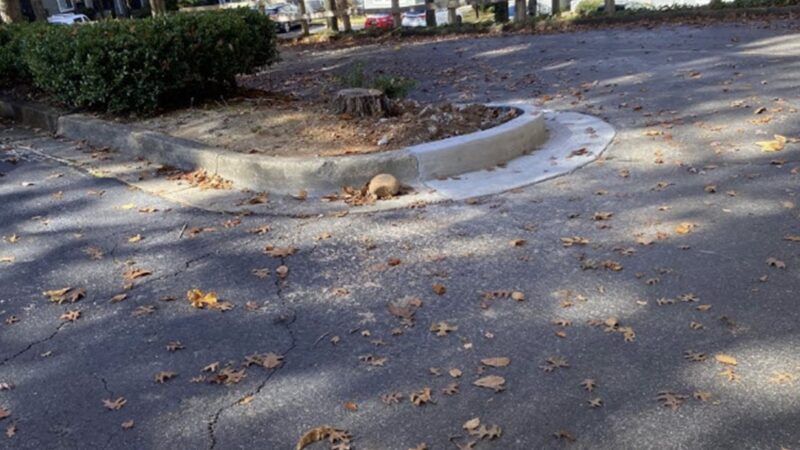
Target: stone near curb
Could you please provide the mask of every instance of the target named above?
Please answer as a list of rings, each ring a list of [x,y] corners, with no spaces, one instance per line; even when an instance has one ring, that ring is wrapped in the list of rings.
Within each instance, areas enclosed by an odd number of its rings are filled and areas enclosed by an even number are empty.
[[[380,199],[396,196],[400,190],[400,183],[397,178],[390,174],[379,174],[371,179],[368,186],[368,193]]]

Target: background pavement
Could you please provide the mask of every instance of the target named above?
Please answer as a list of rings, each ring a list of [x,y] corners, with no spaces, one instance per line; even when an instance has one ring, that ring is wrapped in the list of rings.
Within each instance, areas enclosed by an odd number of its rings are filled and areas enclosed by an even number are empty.
[[[800,41],[788,23],[671,27],[571,34],[433,41],[284,55],[285,62],[250,83],[285,87],[303,95],[316,95],[347,61],[364,60],[368,69],[405,74],[421,81],[416,98],[485,101],[538,98],[546,107],[597,114],[617,127],[618,136],[601,160],[569,176],[469,203],[451,203],[369,214],[296,218],[265,215],[229,216],[187,208],[45,160],[28,150],[71,145],[5,124],[0,169],[0,258],[0,292],[0,318],[13,324],[0,324],[0,384],[1,408],[10,413],[0,424],[16,434],[0,438],[0,447],[20,449],[63,448],[292,448],[305,430],[325,424],[351,431],[356,449],[454,448],[471,442],[461,424],[474,417],[503,429],[499,439],[479,441],[474,448],[800,448],[799,243],[783,239],[799,233],[797,199],[800,146],[790,142],[782,152],[764,153],[754,144],[778,134],[798,138]],[[245,379],[231,386],[189,381],[211,363],[238,369],[247,355],[269,352],[285,356],[279,369],[248,366]],[[235,306],[227,311],[191,309],[185,293],[194,288],[215,292]],[[387,312],[387,303],[419,297],[413,328]],[[73,304],[50,304],[41,291],[64,288],[86,288],[86,296]],[[587,322],[612,318],[635,333],[634,342]],[[471,384],[489,373],[505,378],[505,390],[497,393]],[[416,407],[407,400],[410,392],[431,388],[434,402]],[[484,292],[523,291],[526,300],[485,299]],[[655,398],[664,390],[686,398],[673,410]],[[482,357],[510,357],[508,368],[480,367]],[[151,271],[125,289],[124,273],[134,267]],[[268,246],[297,248],[291,256],[272,257],[262,251]],[[428,328],[441,320],[458,328],[439,338]],[[570,366],[548,372],[542,369],[550,357],[563,357]],[[399,404],[384,405],[380,396],[396,391],[406,396]],[[68,310],[81,310],[81,318],[68,324],[58,318]],[[563,246],[561,237],[588,238],[588,245]],[[107,410],[102,400],[127,399],[121,410]],[[178,373],[161,385],[153,379],[161,370]],[[720,364],[714,354],[735,356],[737,366]],[[704,362],[683,359],[688,350],[706,354]],[[597,381],[594,393],[585,392],[580,383],[587,378]],[[451,382],[460,385],[455,396],[441,393]],[[171,353],[165,346],[179,340],[185,348]],[[282,264],[289,268],[283,281],[275,273]],[[614,213],[606,220],[593,220],[597,212]],[[266,278],[255,277],[252,269],[267,269]],[[769,257],[782,262],[786,268],[770,267]],[[602,407],[592,408],[588,400],[602,398]],[[264,235],[247,231],[269,224]],[[128,296],[117,304],[109,301],[122,292]],[[434,292],[434,283],[447,288],[441,296]]]

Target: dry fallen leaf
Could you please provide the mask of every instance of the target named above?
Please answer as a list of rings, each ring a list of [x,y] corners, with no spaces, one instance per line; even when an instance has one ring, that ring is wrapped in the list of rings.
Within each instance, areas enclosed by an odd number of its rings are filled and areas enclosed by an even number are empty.
[[[354,412],[358,410],[358,406],[355,402],[349,401],[344,403],[344,408],[349,411]]]
[[[711,393],[706,391],[694,391],[693,396],[696,400],[706,402],[704,401],[708,401],[711,397]]]
[[[476,436],[481,439],[493,440],[500,437],[502,433],[502,430],[499,426],[495,425],[488,427],[485,425],[481,425],[477,430],[469,430],[469,435]]]
[[[165,371],[161,371],[155,375],[155,382],[162,384],[171,379],[175,378],[178,374],[174,372]]]
[[[560,430],[553,434],[555,438],[564,440],[568,442],[575,442],[576,438],[568,431],[564,430]]]
[[[481,378],[473,382],[475,386],[493,389],[497,392],[499,392],[505,389],[505,378],[495,375],[490,375]]]
[[[766,262],[768,266],[773,267],[780,269],[786,269],[786,263],[773,257],[771,257],[766,260]]]
[[[477,429],[480,425],[480,419],[477,417],[467,421],[463,424],[462,428],[468,431],[469,431]]]
[[[400,402],[404,397],[401,393],[397,392],[391,392],[393,393],[389,393],[381,395],[381,399],[383,403],[388,404],[396,404]]]
[[[446,288],[443,284],[435,283],[437,284],[433,284],[432,288],[434,293],[438,295],[444,295],[446,292]]]
[[[593,392],[593,391],[597,385],[594,379],[584,379],[581,383],[581,385],[585,390],[589,392]]]
[[[767,141],[762,141],[756,142],[763,152],[775,152],[783,150],[788,139],[784,136],[775,134],[773,140]]]
[[[218,303],[216,293],[212,292],[205,293],[198,289],[193,289],[187,292],[187,298],[193,308],[203,309],[207,306],[212,307]]]
[[[275,270],[275,272],[281,280],[288,278],[289,269],[286,265],[280,265],[282,266],[278,266]]]
[[[1,407],[0,408],[0,420],[4,419],[10,416],[11,414],[11,412]]]
[[[739,376],[738,374],[732,366],[728,366],[719,373],[720,376],[725,377],[728,381],[733,382],[735,382],[739,380]]]
[[[432,400],[432,394],[431,389],[426,387],[419,391],[413,392],[410,395],[410,400],[413,404],[417,406],[421,406],[433,401]]]
[[[700,352],[696,352],[692,350],[688,350],[684,352],[684,359],[687,359],[688,361],[695,362],[701,362],[706,360],[708,356],[704,353]]]
[[[185,346],[179,341],[171,341],[167,344],[166,348],[168,351],[173,352],[180,350],[185,349]]]
[[[85,296],[86,292],[85,289],[81,288],[74,289],[70,287],[60,289],[47,291],[43,292],[43,295],[51,301],[60,305],[65,302],[74,303]]]
[[[17,427],[16,424],[12,423],[6,428],[5,435],[9,438],[11,438],[15,436],[17,431]]]
[[[127,402],[126,398],[120,397],[114,400],[108,399],[102,400],[104,407],[110,410],[118,410],[122,408]]]
[[[326,439],[332,444],[339,443],[348,444],[351,439],[350,433],[344,430],[339,429],[326,425],[315,427],[303,434],[303,435],[295,446],[295,450],[302,450],[307,446]]]
[[[693,231],[696,226],[695,224],[687,222],[684,222],[675,227],[675,232],[679,234],[687,234]]]
[[[677,394],[672,392],[667,392],[666,391],[658,393],[656,400],[661,401],[664,407],[668,407],[674,411],[678,409],[686,398],[686,395]]]
[[[123,277],[126,282],[129,282],[139,278],[151,275],[152,273],[151,271],[144,269],[133,268],[123,273]]]
[[[589,245],[589,240],[585,238],[578,236],[574,236],[572,237],[564,237],[560,238],[561,242],[564,247],[571,247],[575,245]]]
[[[716,361],[722,364],[734,366],[738,364],[738,363],[735,357],[725,354],[720,353],[715,355],[715,357]]]
[[[563,368],[570,368],[569,364],[565,358],[557,356],[550,356],[545,361],[545,365],[539,366],[546,372],[552,372],[558,369]]]
[[[81,311],[79,310],[71,310],[64,313],[60,316],[60,319],[66,321],[73,322],[77,320],[81,317]]]
[[[290,256],[296,253],[297,248],[293,247],[276,247],[269,245],[264,248],[264,253],[270,256],[277,258],[282,258]]]
[[[483,365],[494,367],[505,367],[509,365],[511,361],[509,357],[493,357],[491,358],[485,358],[480,361]]]
[[[129,420],[122,422],[121,426],[123,430],[129,430],[133,428],[134,428],[135,423],[133,419]]]
[[[459,391],[459,384],[457,383],[449,383],[442,391],[444,395],[446,395],[451,396],[457,394]]]
[[[445,336],[452,331],[456,331],[459,327],[450,325],[443,321],[431,324],[430,331],[436,333],[437,336]]]

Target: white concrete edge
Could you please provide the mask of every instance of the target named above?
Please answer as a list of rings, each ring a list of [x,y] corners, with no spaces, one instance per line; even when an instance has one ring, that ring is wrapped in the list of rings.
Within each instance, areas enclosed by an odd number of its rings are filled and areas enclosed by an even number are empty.
[[[388,200],[381,201],[369,206],[353,208],[354,212],[364,212],[395,209],[409,206],[419,202],[432,203],[466,199],[496,194],[542,182],[554,178],[569,174],[599,158],[611,143],[616,133],[612,126],[598,118],[586,114],[545,110],[543,112],[549,136],[549,140],[530,154],[522,156],[511,161],[503,167],[466,173],[443,180],[429,180],[413,185],[415,193]]]
[[[472,133],[407,147],[405,150],[417,160],[420,181],[434,179],[488,168],[511,160],[529,152],[547,140],[547,134],[543,115],[540,110],[530,105],[520,104],[513,105],[505,104],[494,104],[490,106],[517,109],[520,115],[498,126]]]

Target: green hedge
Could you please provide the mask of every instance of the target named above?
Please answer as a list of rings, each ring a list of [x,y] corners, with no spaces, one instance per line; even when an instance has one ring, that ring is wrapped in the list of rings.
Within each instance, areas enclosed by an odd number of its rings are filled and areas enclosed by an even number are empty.
[[[104,21],[82,26],[30,25],[4,28],[0,34],[0,78],[14,81],[27,76],[33,86],[59,102],[71,106],[118,113],[125,112],[151,113],[158,110],[230,92],[236,87],[236,75],[250,73],[277,60],[278,56],[275,44],[275,27],[265,15],[248,9],[237,9],[186,14],[177,14],[153,19]]]

